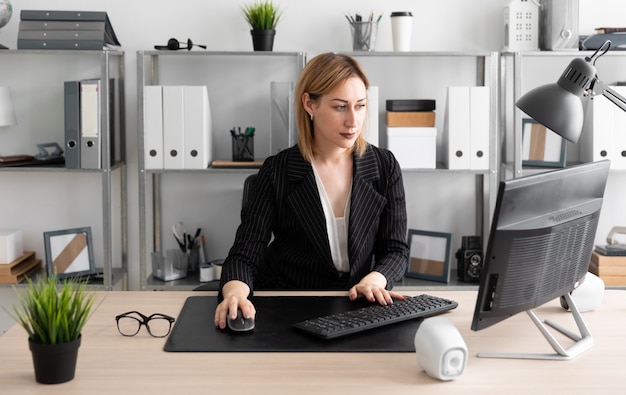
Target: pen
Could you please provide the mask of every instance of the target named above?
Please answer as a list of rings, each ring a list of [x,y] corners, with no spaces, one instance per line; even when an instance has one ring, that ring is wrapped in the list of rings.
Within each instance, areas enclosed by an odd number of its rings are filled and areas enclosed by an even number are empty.
[[[202,263],[206,263],[207,261],[205,247],[205,239],[204,234],[201,234],[200,237],[199,242],[199,254],[200,262]]]

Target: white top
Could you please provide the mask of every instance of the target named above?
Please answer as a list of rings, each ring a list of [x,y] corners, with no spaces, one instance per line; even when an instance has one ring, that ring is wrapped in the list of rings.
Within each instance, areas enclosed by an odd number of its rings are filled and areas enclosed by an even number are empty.
[[[350,270],[348,254],[348,222],[350,207],[351,185],[348,195],[344,212],[344,217],[335,217],[331,204],[320,177],[314,165],[312,165],[319,194],[326,221],[327,231],[333,263],[339,273],[346,273]]]

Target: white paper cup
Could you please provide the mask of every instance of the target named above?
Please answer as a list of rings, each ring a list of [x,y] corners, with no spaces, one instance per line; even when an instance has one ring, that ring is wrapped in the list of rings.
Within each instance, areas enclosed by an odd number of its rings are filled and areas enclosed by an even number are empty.
[[[392,12],[390,16],[392,29],[393,49],[395,51],[403,51],[405,52],[410,51],[411,43],[412,27],[413,17],[411,12],[405,11],[400,12]]]

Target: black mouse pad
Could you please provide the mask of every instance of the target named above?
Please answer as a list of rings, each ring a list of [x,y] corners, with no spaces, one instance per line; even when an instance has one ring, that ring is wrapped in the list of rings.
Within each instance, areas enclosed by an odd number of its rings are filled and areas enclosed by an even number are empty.
[[[248,352],[414,352],[414,336],[422,319],[415,319],[378,328],[363,332],[329,340],[320,339],[292,327],[293,323],[316,317],[366,306],[369,302],[361,299],[352,303],[346,296],[303,296],[255,297],[253,302],[257,311],[255,327],[252,331],[235,333],[228,330],[220,330],[214,326],[214,313],[217,301],[216,296],[191,296],[186,300],[164,347],[165,352],[227,352],[231,351]]]

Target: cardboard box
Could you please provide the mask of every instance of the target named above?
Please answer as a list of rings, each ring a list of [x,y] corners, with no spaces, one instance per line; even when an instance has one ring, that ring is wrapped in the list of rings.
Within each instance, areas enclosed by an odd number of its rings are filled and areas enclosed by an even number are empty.
[[[0,264],[8,264],[14,261],[23,255],[23,238],[21,230],[9,229],[0,229]]]
[[[433,111],[398,112],[391,111],[387,111],[386,116],[387,117],[386,122],[387,126],[392,127],[435,127],[435,112]]]
[[[626,285],[626,256],[610,256],[602,255],[595,251],[592,254],[589,267],[589,271],[602,279],[606,285],[616,286],[619,285]]]
[[[437,130],[433,127],[387,127],[387,133],[388,149],[394,154],[402,169],[432,169],[436,168],[436,142]]]

